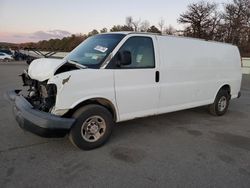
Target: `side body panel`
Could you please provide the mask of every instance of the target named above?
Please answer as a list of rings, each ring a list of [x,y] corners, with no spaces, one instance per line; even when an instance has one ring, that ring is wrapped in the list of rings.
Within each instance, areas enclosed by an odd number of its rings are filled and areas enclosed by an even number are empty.
[[[177,37],[165,36],[157,36],[161,65],[160,71],[161,75],[160,78],[160,101],[158,113],[163,113],[180,110],[205,105],[213,103],[213,102],[218,91],[223,85],[227,84],[230,86],[232,98],[235,98],[240,90],[241,80],[240,56],[237,47],[225,44],[213,42],[208,42],[200,40]]]
[[[53,83],[57,85],[57,95],[55,107],[53,113],[57,115],[62,115],[59,113],[63,113],[68,110],[73,108],[82,102],[91,99],[97,98],[101,98],[109,101],[115,108],[117,113],[117,109],[115,100],[114,83],[114,79],[113,70],[103,69],[82,69],[80,70],[71,71],[56,75],[49,80],[48,83]],[[119,118],[118,114],[115,116]]]

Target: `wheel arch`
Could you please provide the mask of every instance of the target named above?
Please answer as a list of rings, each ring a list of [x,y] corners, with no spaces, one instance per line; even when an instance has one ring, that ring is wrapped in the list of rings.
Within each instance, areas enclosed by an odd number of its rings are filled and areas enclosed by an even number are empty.
[[[118,115],[117,110],[114,104],[109,100],[105,98],[99,97],[94,97],[96,98],[92,98],[84,100],[78,103],[65,114],[63,116],[67,117],[71,117],[74,112],[80,108],[87,105],[92,104],[96,104],[105,107],[112,115],[115,122],[118,120]]]
[[[217,95],[220,90],[224,90],[228,91],[228,93],[231,99],[231,88],[230,84],[226,83],[224,84],[222,84],[217,91],[214,97],[214,101]]]

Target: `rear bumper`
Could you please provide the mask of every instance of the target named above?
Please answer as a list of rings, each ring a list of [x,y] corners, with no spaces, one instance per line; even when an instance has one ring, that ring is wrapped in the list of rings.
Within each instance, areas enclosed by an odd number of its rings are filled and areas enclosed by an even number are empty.
[[[66,135],[69,131],[75,121],[75,119],[71,118],[64,118],[48,113],[34,109],[32,105],[21,95],[17,95],[20,91],[21,90],[16,90],[14,91],[10,91],[7,93],[8,97],[13,103],[13,111],[15,118],[18,123],[20,127],[37,135],[44,137],[62,137]]]

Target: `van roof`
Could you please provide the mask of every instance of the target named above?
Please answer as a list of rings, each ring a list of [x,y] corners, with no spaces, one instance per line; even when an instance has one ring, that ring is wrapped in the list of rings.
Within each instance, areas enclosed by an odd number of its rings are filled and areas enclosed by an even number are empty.
[[[170,35],[157,33],[143,32],[126,31],[118,31],[120,32],[116,32],[100,33],[103,34],[122,34],[127,35],[132,34],[136,34],[141,35],[139,34],[147,35],[151,35],[164,36],[176,38],[180,38],[194,40],[204,41],[209,42],[221,44],[235,46],[237,46],[229,43],[228,43],[216,41],[203,39],[198,38],[194,38],[190,37],[180,36]]]
[[[114,32],[100,33],[103,34],[122,34],[126,35],[133,34],[141,34],[156,35],[160,35],[162,34],[154,33],[146,32],[142,32],[128,31],[120,31],[118,32]]]

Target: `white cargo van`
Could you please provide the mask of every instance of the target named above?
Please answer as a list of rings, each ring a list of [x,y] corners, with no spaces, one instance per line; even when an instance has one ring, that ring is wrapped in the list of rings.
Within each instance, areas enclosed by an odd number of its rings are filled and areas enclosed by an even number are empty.
[[[207,105],[211,113],[218,116],[222,115],[227,111],[230,99],[239,98],[242,75],[241,70],[241,60],[238,48],[234,45],[188,38],[141,33],[118,32],[97,35],[87,39],[63,59],[40,59],[34,60],[22,75],[24,85],[28,87],[28,95],[19,90],[10,91],[9,96],[14,102],[14,113],[19,125],[23,128],[41,136],[48,137],[63,136],[68,133],[72,142],[81,149],[91,149],[102,145],[110,137],[114,123],[141,117],[154,115]]]

